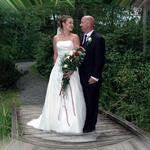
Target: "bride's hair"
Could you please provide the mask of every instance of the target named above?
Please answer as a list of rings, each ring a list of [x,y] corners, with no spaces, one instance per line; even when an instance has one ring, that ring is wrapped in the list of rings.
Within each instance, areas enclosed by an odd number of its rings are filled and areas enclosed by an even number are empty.
[[[66,23],[66,22],[68,18],[73,18],[71,16],[67,15],[62,15],[59,19],[58,23],[58,27],[60,27],[60,29],[63,29],[63,27],[62,23]]]

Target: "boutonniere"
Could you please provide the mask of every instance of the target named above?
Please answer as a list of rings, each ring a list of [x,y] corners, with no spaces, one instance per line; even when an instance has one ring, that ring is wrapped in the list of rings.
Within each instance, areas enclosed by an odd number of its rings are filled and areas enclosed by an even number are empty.
[[[92,42],[92,38],[90,36],[87,38],[87,42],[88,44]]]

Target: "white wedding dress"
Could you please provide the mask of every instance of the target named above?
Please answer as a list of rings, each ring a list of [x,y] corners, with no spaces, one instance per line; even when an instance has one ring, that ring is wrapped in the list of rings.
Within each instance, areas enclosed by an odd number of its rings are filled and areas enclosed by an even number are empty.
[[[46,95],[45,99],[45,103],[41,114],[38,119],[34,119],[27,123],[27,125],[29,125],[35,128],[47,131],[54,131],[60,133],[82,133],[83,128],[85,120],[86,113],[86,109],[82,88],[80,82],[80,80],[78,70],[73,73],[70,78],[70,84],[65,92],[66,97],[65,95],[64,99],[63,96],[58,94],[60,94],[62,79],[63,75],[61,67],[61,63],[62,59],[66,52],[68,52],[73,49],[73,43],[70,39],[66,41],[58,41],[56,45],[58,52],[58,56],[55,64],[51,72]]]

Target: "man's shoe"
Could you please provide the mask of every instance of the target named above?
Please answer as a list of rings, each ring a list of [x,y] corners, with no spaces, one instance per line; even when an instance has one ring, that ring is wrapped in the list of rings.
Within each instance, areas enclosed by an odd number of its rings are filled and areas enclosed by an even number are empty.
[[[87,133],[95,131],[95,128],[90,128],[92,129],[88,128],[90,129],[85,129],[84,128],[83,133]]]

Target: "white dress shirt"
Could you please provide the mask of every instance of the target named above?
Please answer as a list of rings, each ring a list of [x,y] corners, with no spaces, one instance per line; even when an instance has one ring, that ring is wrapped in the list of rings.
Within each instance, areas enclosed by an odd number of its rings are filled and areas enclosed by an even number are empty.
[[[91,32],[85,33],[87,35],[87,39],[86,40],[90,37],[94,30],[89,31]]]

